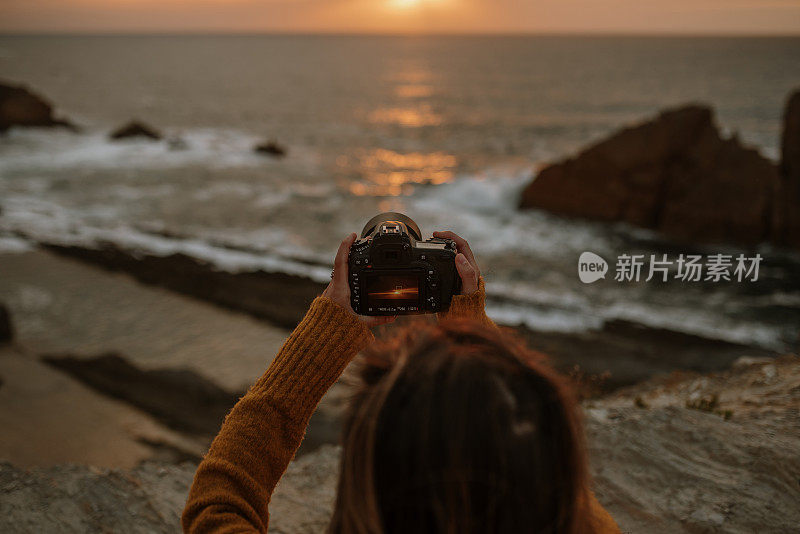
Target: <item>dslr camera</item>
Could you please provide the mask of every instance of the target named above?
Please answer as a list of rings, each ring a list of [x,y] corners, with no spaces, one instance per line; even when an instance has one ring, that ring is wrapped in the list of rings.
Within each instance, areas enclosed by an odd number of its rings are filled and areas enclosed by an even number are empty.
[[[358,314],[371,316],[420,314],[443,311],[449,308],[452,296],[461,291],[461,281],[455,266],[456,243],[451,239],[432,238],[424,240],[417,224],[405,215],[393,212],[384,212],[367,222],[359,237],[351,247],[349,255],[349,279],[352,309]]]

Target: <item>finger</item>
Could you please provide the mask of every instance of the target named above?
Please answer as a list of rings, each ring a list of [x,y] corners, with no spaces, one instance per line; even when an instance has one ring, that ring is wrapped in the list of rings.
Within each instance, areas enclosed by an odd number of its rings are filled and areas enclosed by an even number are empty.
[[[457,246],[462,246],[466,244],[466,240],[461,237],[457,234],[451,231],[434,231],[433,234],[434,237],[444,238],[451,239],[456,242]]]
[[[369,327],[373,327],[382,325],[394,322],[396,318],[395,316],[359,316],[360,320]]]
[[[456,244],[458,252],[464,254],[469,262],[470,262],[478,275],[480,272],[474,255],[467,241],[458,235],[451,231],[437,231],[433,232],[433,236],[443,238],[452,239]]]
[[[478,290],[478,275],[476,271],[467,259],[464,254],[459,253],[456,257],[456,267],[461,278],[462,282],[462,295],[468,295]]]
[[[336,255],[334,262],[333,281],[338,285],[343,284],[346,286],[348,282],[348,254],[351,246],[356,238],[356,233],[351,233],[342,241]]]

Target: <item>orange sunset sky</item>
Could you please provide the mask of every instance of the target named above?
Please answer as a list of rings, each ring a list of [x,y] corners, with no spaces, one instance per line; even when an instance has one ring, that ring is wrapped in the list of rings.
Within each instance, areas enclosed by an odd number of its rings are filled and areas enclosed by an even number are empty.
[[[271,31],[288,32],[447,33],[515,33],[519,32],[556,33],[588,32],[596,33],[771,34],[800,34],[800,0],[0,0],[0,33],[29,32],[267,32]]]

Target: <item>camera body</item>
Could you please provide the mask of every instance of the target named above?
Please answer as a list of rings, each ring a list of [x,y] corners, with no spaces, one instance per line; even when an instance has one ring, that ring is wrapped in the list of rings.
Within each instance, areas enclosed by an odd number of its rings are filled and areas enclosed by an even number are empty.
[[[373,316],[388,315],[404,315],[440,312],[448,309],[453,295],[461,291],[461,281],[455,266],[456,243],[449,239],[431,238],[423,241],[418,225],[408,217],[400,213],[388,212],[377,215],[366,224],[359,239],[351,246],[349,257],[349,280],[351,295],[351,305],[356,314]]]

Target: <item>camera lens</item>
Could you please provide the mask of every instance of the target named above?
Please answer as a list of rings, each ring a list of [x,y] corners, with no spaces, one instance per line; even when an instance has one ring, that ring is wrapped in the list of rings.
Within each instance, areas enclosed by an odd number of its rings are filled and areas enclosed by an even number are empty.
[[[382,223],[389,221],[402,224],[410,237],[417,241],[421,241],[421,232],[418,225],[409,217],[403,214],[395,212],[384,212],[374,217],[367,222],[361,233],[361,237],[364,238],[372,234],[380,227]]]

